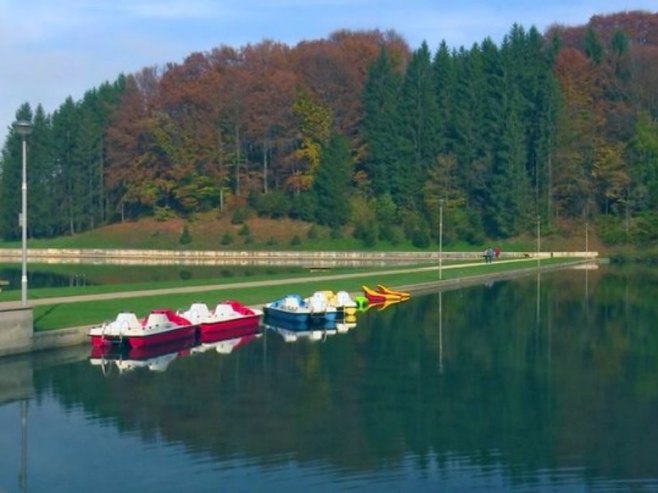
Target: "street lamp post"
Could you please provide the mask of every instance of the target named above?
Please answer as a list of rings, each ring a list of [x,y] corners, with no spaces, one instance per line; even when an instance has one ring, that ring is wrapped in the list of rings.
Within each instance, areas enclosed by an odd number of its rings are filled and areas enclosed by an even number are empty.
[[[540,216],[538,213],[537,218],[537,262],[539,265],[540,261],[540,257],[541,237],[540,220]]]
[[[23,120],[15,122],[14,127],[22,139],[22,183],[21,187],[22,199],[22,206],[19,221],[21,227],[22,241],[22,264],[21,287],[21,306],[27,306],[27,180],[27,149],[26,138],[31,133],[32,125],[29,121]]]
[[[439,204],[440,204],[439,227],[439,280],[442,280],[442,255],[443,233],[443,211],[444,199],[440,199]]]

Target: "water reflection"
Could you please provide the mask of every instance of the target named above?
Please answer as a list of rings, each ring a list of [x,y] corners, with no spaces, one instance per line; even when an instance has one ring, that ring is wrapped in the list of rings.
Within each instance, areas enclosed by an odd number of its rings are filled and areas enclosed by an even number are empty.
[[[165,372],[130,371],[117,378],[107,378],[87,361],[88,353],[46,365],[43,359],[0,361],[0,374],[23,372],[24,389],[14,389],[0,411],[0,422],[8,432],[2,443],[20,445],[18,407],[22,399],[30,400],[26,458],[30,475],[30,487],[37,491],[52,489],[56,472],[42,466],[50,461],[75,463],[67,490],[84,490],[92,480],[100,491],[116,488],[115,471],[136,490],[195,488],[201,490],[222,486],[247,491],[296,490],[418,491],[533,491],[654,490],[658,489],[657,438],[654,424],[658,403],[658,334],[655,329],[658,270],[605,269],[554,273],[412,298],[409,302],[359,314],[357,326],[324,338],[324,343],[289,343],[272,328],[245,344],[225,348],[220,357],[212,348],[172,360]],[[10,448],[0,468],[0,488],[15,490],[20,455]],[[103,435],[103,468],[89,455],[90,437]],[[67,430],[67,447],[56,446],[62,422]]]
[[[115,367],[120,374],[140,368],[144,368],[156,372],[163,372],[168,369],[173,362],[182,358],[211,351],[221,354],[230,354],[239,347],[254,341],[261,335],[258,324],[241,331],[239,336],[224,337],[221,333],[202,337],[194,336],[162,344],[143,347],[113,346],[92,346],[89,360],[91,365],[99,367],[104,375],[110,375]]]
[[[296,323],[291,320],[285,321],[277,319],[273,319],[265,315],[264,322],[264,329],[280,336],[286,343],[297,342],[304,340],[313,341],[326,341],[328,337],[338,334],[344,334],[357,326],[357,316],[348,316],[342,317],[337,320],[328,321],[324,320],[320,323]]]

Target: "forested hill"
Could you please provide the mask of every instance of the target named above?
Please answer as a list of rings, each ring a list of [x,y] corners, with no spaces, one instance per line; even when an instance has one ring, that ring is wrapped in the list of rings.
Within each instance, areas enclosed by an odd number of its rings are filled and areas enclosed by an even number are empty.
[[[111,223],[150,215],[163,220],[173,216],[191,217],[208,210],[305,220],[338,229],[346,226],[368,245],[381,239],[397,243],[405,237],[424,247],[438,234],[441,212],[446,216],[443,241],[501,239],[532,231],[538,220],[552,231],[573,223],[593,224],[608,243],[641,243],[658,238],[658,13],[630,12],[592,18],[587,26],[552,26],[546,33],[514,24],[499,46],[487,38],[471,47],[421,46],[413,51],[395,32],[337,32],[325,39],[302,42],[293,46],[267,41],[238,48],[222,46],[188,56],[183,63],[142,70],[89,90],[79,102],[68,98],[52,115],[26,103],[17,110],[17,118],[31,120],[35,128],[29,138],[29,237],[45,237],[72,234]],[[8,240],[20,237],[17,219],[20,208],[21,138],[13,130],[5,141],[0,162],[0,236]]]

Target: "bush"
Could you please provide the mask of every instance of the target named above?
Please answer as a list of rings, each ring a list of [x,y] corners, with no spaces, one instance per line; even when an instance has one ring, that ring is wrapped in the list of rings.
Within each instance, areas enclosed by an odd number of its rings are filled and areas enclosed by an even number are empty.
[[[598,233],[602,241],[609,245],[616,245],[624,243],[626,236],[623,227],[622,221],[612,216],[602,216],[597,220],[596,225]]]
[[[354,230],[353,235],[356,239],[361,240],[366,247],[372,247],[377,244],[378,230],[376,223],[372,222],[367,222],[365,223],[361,223],[356,226]]]
[[[655,243],[656,239],[658,239],[658,217],[652,213],[645,213],[637,217],[633,218],[630,222],[628,229],[628,235],[633,244],[639,247],[644,247],[649,244]]]
[[[379,229],[379,236],[381,240],[390,242],[393,245],[399,245],[404,239],[404,233],[401,227],[390,225],[381,225]]]
[[[407,210],[399,210],[399,219],[398,223],[404,228],[404,232],[405,236],[411,239],[418,230],[423,229],[424,222],[420,215],[415,211],[410,210],[406,209]]]
[[[175,214],[168,205],[164,207],[154,207],[154,217],[156,221],[161,222],[166,221],[175,217]]]
[[[277,245],[277,241],[272,237],[270,237],[265,244],[267,245],[265,246],[273,246]]]
[[[240,229],[238,233],[241,236],[249,236],[250,234],[250,229],[247,224],[244,224]]]
[[[192,238],[187,225],[183,226],[183,230],[179,239],[179,243],[183,245],[186,245],[192,242]]]
[[[221,244],[224,245],[228,245],[232,243],[233,242],[233,238],[230,232],[225,232],[221,239]]]
[[[243,224],[249,216],[249,210],[245,207],[239,207],[234,210],[232,214],[231,221],[232,224]]]
[[[389,225],[395,224],[397,216],[396,211],[397,209],[389,193],[387,193],[375,199],[374,200],[374,209],[377,220],[380,224]]]
[[[298,246],[302,244],[301,240],[298,235],[294,235],[291,239],[290,241],[290,245],[293,246]]]
[[[294,197],[293,197],[289,213],[289,216],[294,219],[310,222],[314,221],[315,202],[313,197],[309,192],[304,192]]]
[[[424,228],[418,229],[413,232],[411,236],[411,241],[413,246],[417,248],[428,248],[430,245],[430,236],[428,231]]]
[[[307,238],[311,240],[316,239],[317,239],[318,235],[318,229],[316,225],[315,224],[311,226],[307,232]]]
[[[262,217],[268,217],[276,219],[284,217],[288,215],[291,207],[291,202],[287,195],[280,191],[275,191],[265,194],[259,194],[249,201],[256,210],[257,214]]]

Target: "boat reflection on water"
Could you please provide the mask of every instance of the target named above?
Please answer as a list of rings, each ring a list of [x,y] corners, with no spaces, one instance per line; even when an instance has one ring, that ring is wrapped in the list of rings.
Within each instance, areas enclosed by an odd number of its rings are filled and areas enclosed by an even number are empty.
[[[265,329],[276,333],[282,337],[285,342],[296,342],[301,340],[318,341],[325,341],[327,337],[335,335],[339,333],[346,333],[350,330],[356,327],[356,316],[345,316],[337,320],[325,321],[311,323],[305,322],[285,321],[278,318],[273,318],[266,315],[264,319],[264,325]]]
[[[103,374],[108,375],[114,367],[118,369],[119,373],[125,373],[140,368],[146,368],[151,371],[160,372],[165,371],[170,364],[175,360],[189,355],[191,349],[196,343],[195,335],[187,338],[157,345],[138,348],[123,346],[92,346],[89,361],[94,366],[100,366]]]
[[[336,329],[338,333],[345,333],[357,326],[357,319],[356,315],[345,315],[344,317],[336,322]]]
[[[366,305],[359,309],[359,312],[366,312],[372,310],[382,311],[392,306],[400,303],[405,300],[385,300],[387,301],[375,302],[367,303]]]
[[[109,375],[115,367],[120,375],[140,368],[144,368],[156,372],[163,372],[176,360],[188,356],[207,352],[212,350],[220,354],[230,354],[237,348],[255,340],[260,336],[260,327],[258,323],[243,328],[238,334],[234,331],[212,336],[207,334],[202,337],[193,336],[188,338],[157,345],[140,348],[109,346],[92,346],[89,360],[92,366],[99,366],[104,375]]]
[[[261,334],[257,329],[254,333],[247,335],[225,339],[218,340],[213,342],[207,339],[199,344],[193,347],[191,351],[193,354],[202,353],[210,351],[214,351],[220,354],[229,354],[239,347],[243,346],[261,337]]]

